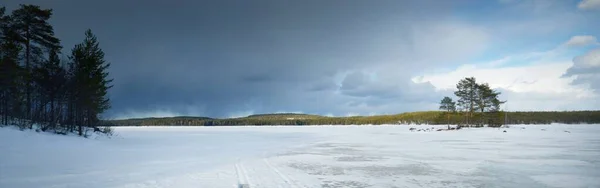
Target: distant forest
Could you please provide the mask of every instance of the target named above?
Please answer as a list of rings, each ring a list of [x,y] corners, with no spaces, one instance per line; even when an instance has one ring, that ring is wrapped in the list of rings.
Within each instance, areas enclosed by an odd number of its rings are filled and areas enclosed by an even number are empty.
[[[174,126],[178,125],[187,126],[209,126],[262,125],[365,125],[370,124],[374,125],[387,124],[419,124],[442,125],[448,124],[459,125],[465,125],[466,112],[449,113],[442,111],[426,111],[422,112],[414,112],[391,115],[365,116],[341,117],[332,117],[304,114],[272,114],[254,115],[246,117],[236,118],[215,119],[206,117],[179,117],[157,118],[148,118],[104,121],[103,124],[110,126]],[[558,123],[571,124],[600,123],[600,111],[573,111],[553,112],[549,111],[547,112],[494,112],[473,114],[471,118],[474,122],[485,122],[483,123],[476,123],[472,126],[480,126],[484,124],[490,124],[494,125],[503,124],[543,124]]]
[[[501,111],[500,106],[507,101],[497,99],[501,93],[493,89],[486,83],[478,83],[474,77],[467,77],[457,82],[457,89],[454,94],[459,99],[455,102],[451,97],[445,96],[440,103],[439,111],[431,111],[404,113],[395,115],[362,116],[346,117],[331,117],[315,115],[286,113],[280,114],[262,114],[239,118],[216,119],[205,117],[181,117],[159,118],[150,118],[104,121],[103,124],[109,126],[174,126],[178,125],[189,126],[218,126],[251,125],[363,125],[370,124],[374,125],[387,124],[426,124],[433,125],[450,124],[463,126],[478,127],[486,126],[495,127],[507,124],[540,124],[561,123],[570,124],[593,123],[600,123],[600,111],[543,112],[509,112]]]

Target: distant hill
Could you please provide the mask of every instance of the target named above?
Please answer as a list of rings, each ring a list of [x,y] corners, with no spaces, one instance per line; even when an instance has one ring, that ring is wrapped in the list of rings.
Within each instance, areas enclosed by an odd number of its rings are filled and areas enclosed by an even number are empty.
[[[307,119],[322,118],[326,116],[314,115],[310,114],[290,113],[274,113],[272,114],[257,114],[248,116],[245,118],[269,118],[276,119],[280,118],[289,119]]]
[[[212,120],[214,118],[206,117],[182,116],[177,116],[175,117],[160,117],[138,118],[129,119],[115,120],[104,120],[101,124],[113,126],[137,126],[158,125],[201,125],[204,121],[208,120]]]
[[[411,112],[392,115],[361,116],[343,117],[330,117],[317,115],[289,113],[259,114],[236,118],[225,118],[193,117],[189,116],[158,118],[144,118],[120,120],[109,120],[103,121],[103,125],[114,126],[171,126],[175,125],[192,126],[217,126],[240,125],[343,125],[358,124],[358,125],[371,124],[375,125],[384,124],[465,124],[465,113],[454,113],[450,114],[440,111],[423,111],[421,112]],[[484,124],[493,125],[500,125],[505,123],[512,124],[539,124],[562,123],[568,124],[591,123],[600,123],[600,111],[565,111],[559,112],[544,111],[540,112],[506,112],[484,113],[475,113],[471,119],[470,124],[480,125]]]
[[[118,119],[114,121],[129,120],[140,120],[157,119],[214,119],[209,117],[193,116],[175,116],[173,117],[157,117],[139,118],[122,119]]]

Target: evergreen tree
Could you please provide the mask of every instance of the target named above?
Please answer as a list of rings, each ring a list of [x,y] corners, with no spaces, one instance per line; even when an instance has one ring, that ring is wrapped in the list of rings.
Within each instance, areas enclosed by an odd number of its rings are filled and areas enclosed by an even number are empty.
[[[6,7],[2,6],[4,7],[0,7],[0,28],[4,28],[7,24],[8,20],[8,16],[5,16]],[[4,35],[4,31],[1,29],[0,30],[0,43],[2,43],[4,39],[3,40]]]
[[[12,26],[12,16],[4,15],[5,9],[3,6],[0,10],[0,90],[0,111],[2,118],[0,123],[9,124],[9,118],[17,118],[21,117],[22,107],[21,101],[22,97],[21,92],[23,70],[19,65],[19,55],[21,51],[21,47],[19,44],[19,37]]]
[[[457,104],[464,110],[468,113],[464,114],[466,115],[466,124],[469,125],[469,121],[472,116],[474,111],[475,111],[475,105],[477,98],[477,86],[476,79],[473,77],[468,77],[468,78],[461,79],[457,85],[457,91],[455,91],[455,94],[459,99]]]
[[[8,84],[6,79],[6,74],[9,72],[3,68],[4,66],[3,53],[4,49],[0,46],[0,124],[8,124],[7,121],[7,104],[5,104],[6,100],[7,100],[5,95],[8,93],[4,91]],[[6,7],[0,7],[0,45],[4,43],[4,35],[3,28],[5,27],[6,23],[4,14],[5,14]]]
[[[456,110],[456,104],[451,98],[446,96],[441,100],[439,109],[442,110],[446,111],[448,120],[448,129],[450,129],[450,113],[455,112]]]
[[[497,112],[500,108],[500,104],[504,103],[504,101],[499,101],[498,97],[501,93],[491,89],[487,83],[477,84],[477,100],[475,104],[475,109],[481,112],[482,115],[480,116],[482,125],[488,122],[488,125],[490,125],[490,119],[496,119],[492,116],[497,116],[497,113],[484,113],[487,112]]]
[[[39,91],[41,99],[40,98],[43,116],[42,122],[46,122],[48,126],[43,126],[42,129],[44,131],[49,128],[53,128],[54,129],[58,119],[58,108],[65,96],[65,90],[67,78],[66,77],[66,71],[60,64],[61,62],[58,56],[59,52],[57,48],[50,52],[50,58],[34,70],[34,80]]]
[[[496,103],[495,105],[496,100],[501,103],[498,99],[498,97],[501,93],[491,89],[487,83],[483,83],[485,84],[477,84],[477,92],[476,90],[477,100],[475,108],[475,109],[481,112],[492,111],[493,107],[495,107]]]
[[[106,95],[112,81],[108,79],[108,70],[109,64],[104,61],[104,54],[99,47],[96,37],[88,29],[84,42],[75,46],[72,51],[67,71],[59,56],[61,48],[60,41],[54,37],[53,28],[48,22],[52,14],[52,9],[43,9],[35,5],[21,5],[9,15],[5,15],[6,9],[0,6],[0,124],[15,124],[32,128],[33,122],[40,124],[42,131],[53,130],[59,133],[71,132],[75,131],[75,125],[79,126],[78,134],[83,135],[83,126],[94,127],[99,120],[98,115],[110,107],[108,99]]]
[[[490,109],[490,112],[496,112],[500,111],[500,105],[505,103],[507,101],[501,101],[497,98],[493,98],[491,104],[492,102],[492,105]]]
[[[88,29],[85,33],[86,39],[81,43],[76,45],[72,50],[70,59],[71,59],[70,69],[72,78],[71,95],[74,99],[74,108],[73,112],[80,136],[83,134],[82,126],[94,127],[99,120],[98,115],[106,110],[110,107],[110,102],[106,92],[112,87],[111,83],[113,79],[109,79],[107,70],[110,64],[104,60],[104,53],[100,48],[96,36]]]
[[[19,9],[14,10],[12,13],[12,23],[11,27],[16,31],[18,40],[22,46],[24,46],[25,75],[24,80],[25,78],[26,116],[28,120],[32,118],[31,112],[33,107],[32,102],[32,72],[33,64],[37,62],[41,62],[43,58],[43,49],[60,49],[60,41],[54,35],[53,27],[48,22],[52,14],[52,9],[42,9],[36,5],[25,5],[21,4]]]

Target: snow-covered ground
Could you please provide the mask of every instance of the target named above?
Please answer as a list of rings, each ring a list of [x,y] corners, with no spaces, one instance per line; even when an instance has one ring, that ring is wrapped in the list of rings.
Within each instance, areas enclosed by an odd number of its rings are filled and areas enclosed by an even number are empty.
[[[128,127],[116,128],[117,137],[88,139],[72,136],[63,136],[17,130],[12,128],[0,128],[0,188],[55,187],[120,188],[173,187],[236,187],[240,184],[246,184],[250,187],[461,187],[600,187],[600,125],[531,125],[526,126],[513,126],[508,129],[483,128],[436,132],[409,132],[408,127],[426,128],[432,126],[326,126],[286,127],[282,126],[250,127]]]

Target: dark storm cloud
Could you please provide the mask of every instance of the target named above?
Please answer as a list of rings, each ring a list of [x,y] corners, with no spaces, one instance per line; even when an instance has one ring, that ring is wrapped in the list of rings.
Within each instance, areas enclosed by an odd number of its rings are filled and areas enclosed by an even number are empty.
[[[114,80],[114,86],[110,93],[113,108],[107,113],[106,117],[120,117],[130,112],[140,113],[161,110],[184,115],[225,116],[242,111],[261,113],[281,111],[299,111],[324,114],[329,113],[342,114],[361,109],[351,108],[346,104],[361,103],[385,104],[391,101],[377,98],[411,98],[407,87],[363,86],[363,90],[352,90],[348,84],[363,84],[346,78],[340,91],[339,76],[346,71],[358,70],[389,62],[401,63],[402,55],[418,48],[428,48],[422,45],[414,47],[405,45],[419,43],[419,39],[410,24],[435,20],[430,14],[442,14],[449,9],[450,4],[445,1],[316,1],[236,1],[232,0],[218,1],[118,1],[114,0],[92,1],[40,1],[10,1],[5,4],[12,10],[19,3],[30,3],[54,9],[54,15],[51,21],[58,36],[63,42],[66,55],[72,46],[82,40],[84,30],[90,27],[98,37],[107,59],[112,65],[110,73]],[[418,69],[427,65],[406,64],[406,71]],[[362,96],[372,96],[369,100],[355,99]],[[408,84],[410,77],[403,77]]]
[[[372,99],[365,102],[368,104],[378,105],[384,103],[391,103],[400,101],[403,102],[431,102],[435,103],[441,97],[441,93],[433,92],[436,88],[429,83],[425,83],[417,84],[410,81],[408,79],[391,82],[383,82],[379,81],[371,75],[360,72],[353,72],[345,77],[345,78],[340,89],[340,93],[350,96],[361,98],[367,98]]]

